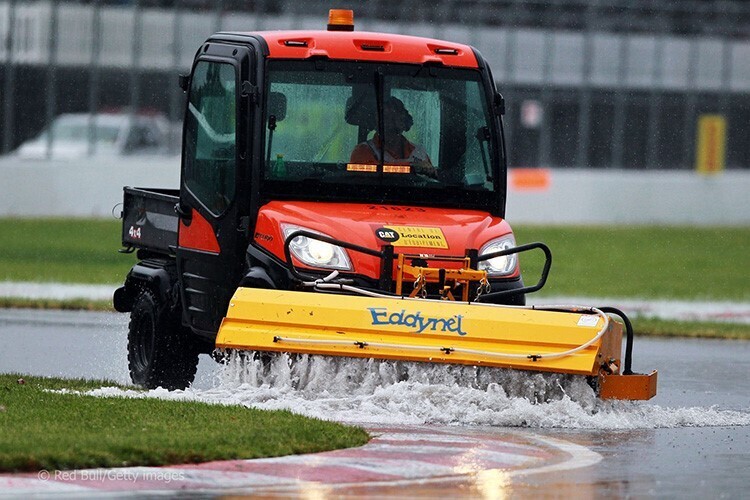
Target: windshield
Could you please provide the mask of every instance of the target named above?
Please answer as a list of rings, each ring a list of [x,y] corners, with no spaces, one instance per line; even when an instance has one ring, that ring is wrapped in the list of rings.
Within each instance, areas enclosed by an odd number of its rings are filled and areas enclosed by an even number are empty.
[[[380,189],[382,201],[388,201],[389,192],[396,202],[399,195],[413,197],[416,190],[425,200],[434,199],[434,190],[450,190],[454,192],[492,193],[498,188],[494,176],[495,154],[491,131],[491,117],[479,71],[391,64],[293,61],[271,61],[269,65],[269,89],[266,118],[265,180],[288,183],[305,182],[309,187],[317,184],[334,187],[356,199],[352,186],[373,187],[361,195],[371,201],[375,186]]]

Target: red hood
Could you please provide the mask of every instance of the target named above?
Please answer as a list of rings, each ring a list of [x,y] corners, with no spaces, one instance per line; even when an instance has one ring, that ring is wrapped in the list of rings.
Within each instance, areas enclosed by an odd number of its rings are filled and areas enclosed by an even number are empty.
[[[482,211],[384,205],[308,202],[287,202],[273,201],[262,207],[259,213],[254,238],[257,243],[284,261],[282,223],[316,231],[337,239],[376,250],[391,241],[397,253],[464,256],[467,249],[479,249],[488,241],[513,232],[507,222]],[[357,252],[348,251],[355,273],[376,278],[379,272],[379,263],[376,259]]]

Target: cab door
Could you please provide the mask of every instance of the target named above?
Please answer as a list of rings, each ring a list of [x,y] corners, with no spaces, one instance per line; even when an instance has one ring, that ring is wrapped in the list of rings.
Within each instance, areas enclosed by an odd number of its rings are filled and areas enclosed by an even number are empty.
[[[232,295],[241,277],[244,255],[248,242],[247,228],[243,228],[242,220],[248,209],[246,162],[248,155],[247,129],[251,107],[240,91],[253,74],[254,58],[249,48],[207,42],[195,63],[191,75],[184,123],[180,199],[176,209],[180,218],[178,234],[177,262],[178,278],[183,306],[183,322],[196,332],[210,339],[214,338]]]

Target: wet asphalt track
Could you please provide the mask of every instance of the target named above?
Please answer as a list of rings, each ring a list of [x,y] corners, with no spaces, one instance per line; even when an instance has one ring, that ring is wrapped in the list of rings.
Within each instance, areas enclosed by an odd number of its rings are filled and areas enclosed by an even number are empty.
[[[99,496],[104,493],[193,492],[209,495],[235,493],[297,495],[447,496],[496,497],[550,493],[562,496],[697,498],[743,498],[750,483],[750,424],[731,427],[683,427],[679,423],[672,428],[626,430],[552,429],[423,426],[416,428],[370,425],[375,440],[360,450],[342,450],[319,455],[169,468],[146,468],[99,471],[69,475],[50,470],[52,481],[35,475],[0,475],[0,495],[23,496],[54,493]],[[38,375],[103,378],[127,383],[125,352],[126,316],[113,314],[45,311],[0,310],[0,372],[18,372]],[[638,371],[659,368],[659,395],[649,404],[670,407],[734,410],[750,415],[750,386],[746,381],[750,368],[750,342],[640,339],[636,341],[634,368]],[[209,388],[214,383],[216,368],[207,356],[201,361],[196,386]]]

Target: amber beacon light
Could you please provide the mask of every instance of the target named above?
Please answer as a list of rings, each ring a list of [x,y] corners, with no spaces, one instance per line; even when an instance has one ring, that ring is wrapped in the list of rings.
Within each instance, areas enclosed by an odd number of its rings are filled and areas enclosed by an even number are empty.
[[[337,9],[329,9],[329,18],[327,28],[330,31],[354,31],[354,15],[353,10]]]

